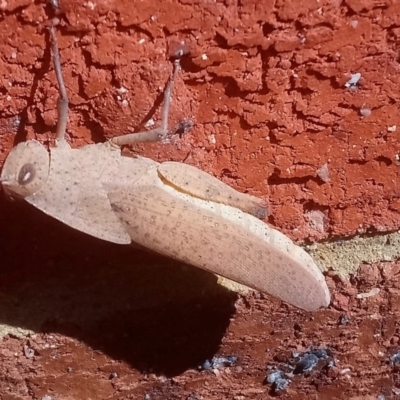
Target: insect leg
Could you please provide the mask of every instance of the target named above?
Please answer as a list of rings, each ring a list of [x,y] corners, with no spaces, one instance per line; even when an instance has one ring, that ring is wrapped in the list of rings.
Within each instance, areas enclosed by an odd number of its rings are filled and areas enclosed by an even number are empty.
[[[164,92],[164,97],[162,111],[162,118],[161,125],[157,128],[149,131],[133,133],[125,135],[115,137],[111,139],[112,143],[113,143],[119,146],[126,145],[139,142],[155,142],[162,141],[166,140],[168,133],[168,120],[172,94],[175,79],[177,75],[181,68],[180,65],[179,60],[175,60],[173,72],[168,82]]]
[[[52,45],[52,51],[54,67],[58,83],[60,95],[58,101],[58,120],[56,133],[57,135],[56,137],[57,141],[65,141],[65,135],[68,118],[68,97],[67,92],[62,74],[58,43],[54,27],[57,23],[56,18],[52,23],[49,29]]]

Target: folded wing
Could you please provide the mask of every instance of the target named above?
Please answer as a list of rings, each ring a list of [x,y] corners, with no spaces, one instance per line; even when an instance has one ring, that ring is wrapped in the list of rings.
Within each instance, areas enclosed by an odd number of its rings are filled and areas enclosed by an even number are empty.
[[[165,191],[160,186],[142,186],[130,191],[115,190],[108,188],[107,192],[113,210],[122,222],[133,241],[162,254],[215,273],[253,288],[270,294],[307,311],[312,311],[329,304],[330,298],[329,292],[322,274],[317,268],[310,268],[308,263],[294,257],[270,243],[268,236],[263,239],[237,224],[213,212],[193,205],[190,200],[185,201]],[[244,218],[249,217],[243,213]]]

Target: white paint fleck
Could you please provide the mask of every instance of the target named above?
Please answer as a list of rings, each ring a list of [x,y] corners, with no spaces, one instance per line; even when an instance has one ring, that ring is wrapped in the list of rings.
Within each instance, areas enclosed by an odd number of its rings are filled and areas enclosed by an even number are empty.
[[[92,10],[94,10],[96,6],[96,4],[91,1],[87,1],[89,2],[85,2],[84,5],[85,6]]]
[[[359,22],[357,20],[353,20],[350,22],[350,26],[353,28],[357,28]]]
[[[128,91],[128,89],[122,86],[119,88],[117,88],[117,92],[120,94],[126,94]]]
[[[380,292],[380,289],[378,288],[372,288],[369,292],[363,293],[361,293],[357,294],[356,298],[358,299],[362,299],[375,296]]]
[[[157,20],[157,16],[156,15],[152,15],[150,18],[151,21],[155,22]]]
[[[151,127],[155,125],[155,122],[153,118],[150,119],[146,122],[144,126],[147,127]]]
[[[208,58],[207,54],[203,53],[201,56],[201,59],[205,61],[209,59]]]
[[[345,375],[349,374],[351,373],[351,369],[349,368],[344,368],[346,369],[342,369],[340,372],[340,374]]]
[[[14,59],[18,58],[17,57],[17,53],[16,52],[12,52],[11,54],[11,58]]]
[[[143,38],[139,40],[138,43],[140,44],[144,44],[146,40]]]
[[[361,73],[354,73],[356,74],[351,74],[351,78],[345,83],[345,87],[349,88],[352,87],[356,87],[356,86],[361,78]]]
[[[368,108],[364,108],[364,107],[360,109],[360,114],[364,117],[368,117],[372,113],[371,109]]]
[[[7,101],[11,101],[12,97],[13,96],[7,95],[6,98]]]
[[[387,129],[388,132],[395,132],[397,128],[397,126],[395,125],[391,125],[393,126],[388,126]]]
[[[317,170],[317,174],[320,179],[325,182],[328,182],[329,180],[329,172],[328,165],[326,162],[322,167]]]
[[[212,135],[208,135],[208,140],[210,144],[216,144],[216,139],[214,134],[210,134]]]

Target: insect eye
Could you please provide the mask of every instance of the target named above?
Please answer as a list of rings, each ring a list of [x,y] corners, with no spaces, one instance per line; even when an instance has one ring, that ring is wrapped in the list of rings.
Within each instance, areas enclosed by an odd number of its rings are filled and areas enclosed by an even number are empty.
[[[18,177],[18,183],[23,186],[27,185],[28,184],[35,178],[36,173],[35,166],[32,164],[28,163],[23,165],[19,172]]]

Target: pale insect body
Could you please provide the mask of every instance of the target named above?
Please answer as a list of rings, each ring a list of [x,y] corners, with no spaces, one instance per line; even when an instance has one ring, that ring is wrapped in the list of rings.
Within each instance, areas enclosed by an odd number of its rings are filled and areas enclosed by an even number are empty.
[[[120,145],[140,141],[159,140],[166,137],[168,110],[173,80],[179,68],[176,62],[173,75],[165,91],[162,126],[156,130],[117,137],[107,143],[86,146],[80,149],[71,149],[64,139],[67,116],[67,95],[62,78],[54,27],[50,31],[53,41],[53,56],[61,94],[56,146],[48,151],[38,142],[33,140],[18,144],[10,153],[5,163],[1,177],[5,192],[12,197],[20,197],[47,214],[78,230],[101,239],[120,244],[137,243],[157,252],[207,270],[277,297],[296,306],[311,311],[330,304],[330,294],[321,271],[308,254],[287,237],[256,218],[266,216],[266,206],[263,200],[239,192],[197,168],[174,162],[158,163],[150,159],[139,157],[134,158],[121,155]]]

